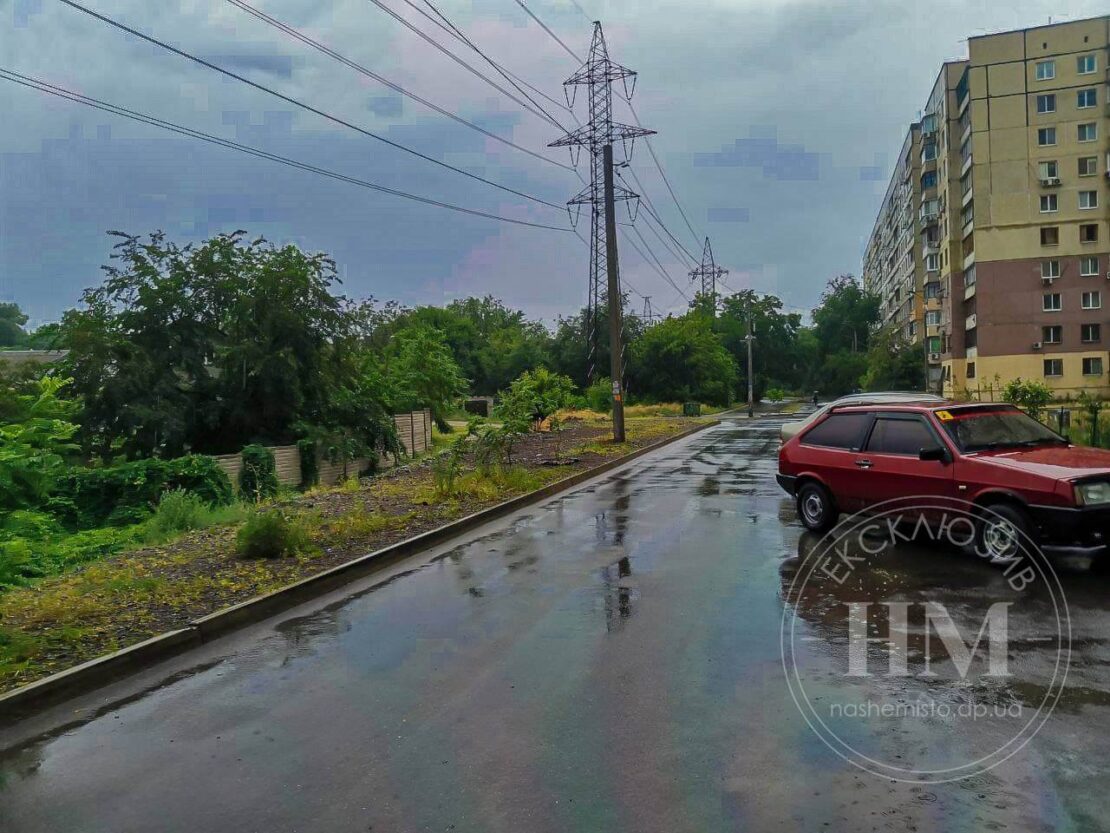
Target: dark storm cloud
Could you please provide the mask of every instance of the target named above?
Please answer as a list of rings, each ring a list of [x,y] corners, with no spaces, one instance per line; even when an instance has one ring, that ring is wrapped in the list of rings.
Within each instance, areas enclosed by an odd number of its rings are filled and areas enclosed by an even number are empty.
[[[534,0],[529,5],[580,55],[588,48],[592,18],[604,19],[612,56],[640,73],[635,106],[645,125],[659,131],[652,143],[694,227],[688,229],[644,148],[638,144],[633,169],[675,236],[697,256],[706,232],[733,285],[778,292],[792,306],[811,307],[829,275],[856,271],[906,125],[920,108],[941,61],[964,53],[968,34],[1040,23],[1059,11],[1050,0],[894,2],[890,0],[578,0],[586,16],[565,0]],[[0,105],[9,128],[0,132],[0,296],[18,300],[38,319],[54,318],[99,276],[109,250],[108,227],[140,233],[161,228],[185,241],[237,227],[333,254],[345,279],[344,292],[416,303],[441,303],[463,295],[492,293],[549,320],[583,304],[586,286],[585,247],[571,234],[508,226],[407,202],[148,128],[0,82]],[[413,158],[128,37],[55,2],[0,0],[0,64],[104,99],[356,177],[506,216],[565,224],[566,213],[532,203]],[[439,159],[560,205],[582,187],[577,177],[445,119],[289,39],[222,1],[159,3],[142,0],[101,0],[97,8],[151,34]],[[367,67],[507,139],[566,164],[566,152],[546,149],[560,129],[522,110],[363,0],[274,0],[265,10]],[[439,7],[497,60],[556,100],[576,64],[510,0],[447,0]],[[621,275],[661,307],[681,310],[686,301],[625,244]],[[644,231],[668,271],[682,287],[688,268]],[[393,0],[384,1],[447,43],[446,35]],[[1072,0],[1073,16],[1104,12],[1104,2]],[[555,105],[538,98],[569,128],[575,121]],[[632,121],[626,105],[617,101],[615,118]]]

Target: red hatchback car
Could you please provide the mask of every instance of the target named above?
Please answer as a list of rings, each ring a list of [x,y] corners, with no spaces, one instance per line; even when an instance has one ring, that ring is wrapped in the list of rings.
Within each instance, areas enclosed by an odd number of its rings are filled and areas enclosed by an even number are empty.
[[[967,501],[993,510],[982,514],[977,521],[976,544],[982,553],[1001,559],[1012,558],[1018,550],[1021,532],[1032,537],[1048,556],[1090,559],[1102,554],[1110,540],[1110,451],[1076,446],[1012,405],[999,404],[918,403],[901,405],[874,405],[837,408],[780,448],[778,483],[796,499],[800,520],[811,530],[824,531],[834,526],[841,512],[857,512],[884,501],[922,497]]]

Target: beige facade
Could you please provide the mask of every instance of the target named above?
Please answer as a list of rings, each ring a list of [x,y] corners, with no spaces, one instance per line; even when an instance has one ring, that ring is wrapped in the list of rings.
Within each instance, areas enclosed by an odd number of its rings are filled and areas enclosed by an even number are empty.
[[[969,60],[944,64],[921,117],[923,158],[935,116],[938,173],[935,197],[930,189],[921,189],[920,237],[925,268],[925,315],[929,352],[939,352],[943,391],[948,394],[994,397],[1002,385],[1016,377],[1043,381],[1059,395],[1072,397],[1083,391],[1110,397],[1110,152],[1110,73],[1110,16],[970,38]]]
[[[924,271],[921,251],[916,239],[917,215],[921,190],[921,126],[915,122],[908,130],[892,177],[880,208],[866,252],[862,272],[863,286],[880,298],[881,326],[897,328],[906,342],[920,344],[923,337],[922,316],[922,291]]]

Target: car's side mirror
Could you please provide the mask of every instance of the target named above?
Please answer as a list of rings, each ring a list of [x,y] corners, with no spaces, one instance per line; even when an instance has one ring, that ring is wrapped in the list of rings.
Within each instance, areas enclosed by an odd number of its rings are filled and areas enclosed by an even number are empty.
[[[944,463],[949,462],[950,458],[948,450],[940,446],[926,448],[921,448],[919,452],[919,459],[923,461],[938,461]]]

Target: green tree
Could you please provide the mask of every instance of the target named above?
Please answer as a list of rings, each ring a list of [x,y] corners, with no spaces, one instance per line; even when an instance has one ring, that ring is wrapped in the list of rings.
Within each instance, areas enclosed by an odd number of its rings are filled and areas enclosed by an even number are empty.
[[[0,347],[15,347],[24,345],[27,335],[23,328],[28,320],[28,316],[24,314],[17,304],[11,303],[0,303]]]
[[[808,371],[808,358],[799,343],[801,316],[796,313],[784,313],[782,301],[774,295],[758,295],[749,289],[724,298],[718,315],[713,321],[713,327],[736,362],[739,377],[738,390],[747,390],[747,336],[749,329],[749,316],[756,339],[753,348],[754,391],[757,401],[768,387],[801,388]]]
[[[879,300],[876,295],[864,291],[858,280],[853,275],[841,275],[829,281],[820,303],[813,313],[814,331],[824,356],[840,352],[866,352],[871,334],[879,318]]]
[[[867,390],[895,390],[914,391],[924,388],[925,375],[923,346],[907,343],[896,328],[886,328],[871,336],[867,358],[867,369],[862,378],[862,387]]]
[[[347,358],[363,334],[361,310],[332,292],[336,279],[334,263],[323,254],[306,254],[294,246],[276,247],[262,239],[246,242],[243,232],[219,235],[198,245],[177,245],[158,232],[144,239],[115,232],[118,239],[103,285],[84,292],[82,309],[69,311],[63,320],[63,341],[71,351],[65,362],[86,405],[81,437],[86,448],[107,458],[120,451],[131,457],[152,455],[177,456],[188,451],[232,452],[253,441],[279,445],[295,439],[297,424],[321,424],[332,393],[346,381],[343,374],[352,368]]]
[[[396,380],[399,410],[411,410],[428,407],[440,431],[448,433],[447,414],[456,400],[467,392],[466,382],[443,335],[427,326],[405,328],[397,334],[391,346],[393,355],[389,367],[390,373]]]
[[[630,365],[640,396],[658,401],[679,401],[694,400],[716,405],[728,405],[736,388],[737,372],[735,362],[717,334],[713,332],[711,318],[696,311],[683,316],[669,318],[647,329],[632,345],[632,360]]]
[[[78,428],[71,420],[76,410],[76,403],[61,399],[57,394],[69,381],[45,376],[37,382],[35,393],[18,395],[14,401],[15,407],[0,425],[0,509],[7,511],[40,506],[46,500],[65,468],[67,458],[77,447],[70,441]]]

